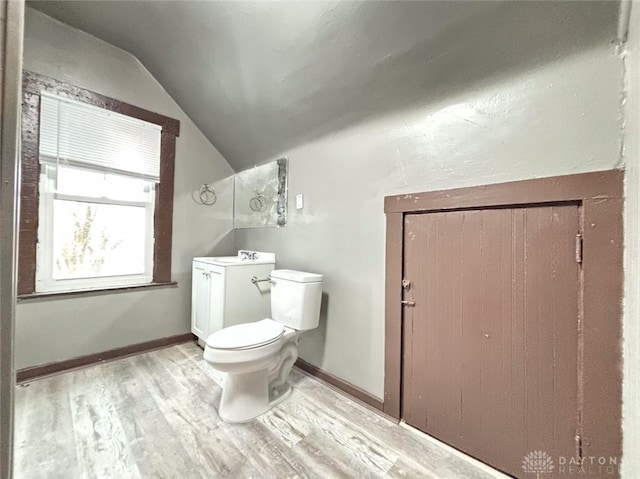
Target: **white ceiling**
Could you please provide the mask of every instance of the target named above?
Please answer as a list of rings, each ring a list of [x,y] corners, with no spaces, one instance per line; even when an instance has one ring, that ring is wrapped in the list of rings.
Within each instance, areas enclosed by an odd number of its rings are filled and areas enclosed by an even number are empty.
[[[427,102],[550,61],[559,61],[596,43],[614,42],[619,4],[615,1],[545,1],[529,2],[457,1],[278,2],[146,1],[35,1],[29,5],[136,55],[237,171],[265,161],[302,143],[370,117],[382,115],[415,103]]]

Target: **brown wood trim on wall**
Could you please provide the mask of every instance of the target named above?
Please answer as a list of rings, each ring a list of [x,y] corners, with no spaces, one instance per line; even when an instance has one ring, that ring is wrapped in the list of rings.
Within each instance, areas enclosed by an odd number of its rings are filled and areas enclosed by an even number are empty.
[[[161,182],[157,188],[155,202],[155,212],[162,211],[162,214],[154,214],[154,235],[155,241],[153,271],[154,282],[171,282],[171,262],[173,211],[174,182]],[[160,178],[174,178],[176,136],[163,130],[161,137],[161,153]]]
[[[622,309],[623,287],[623,200],[624,172],[620,170],[606,171],[520,181],[490,185],[385,197],[385,211],[387,215],[386,257],[385,356],[385,391],[384,412],[397,419],[402,417],[401,397],[402,389],[402,324],[401,285],[403,270],[403,217],[407,213],[565,202],[575,202],[580,205],[583,225],[583,377],[583,456],[621,457],[622,449],[621,411],[622,397]]]
[[[161,338],[114,349],[102,352],[76,357],[71,359],[22,369],[17,371],[16,379],[19,383],[77,368],[117,359],[124,357],[191,341],[195,341],[196,337],[190,333]]]
[[[160,180],[157,189],[154,222],[154,264],[153,279],[154,283],[171,283],[171,264],[174,176],[176,139],[180,131],[180,121],[61,81],[28,71],[23,71],[23,92],[21,178],[21,191],[18,260],[18,281],[17,292],[19,296],[28,296],[36,294],[36,273],[39,202],[39,132],[40,94],[45,92],[105,109],[155,124],[162,127],[161,142]]]
[[[180,124],[179,120],[168,117],[83,88],[49,77],[28,71],[23,71],[23,92],[39,96],[43,91],[57,96],[95,106],[161,126],[163,131],[177,137],[180,133]]]
[[[128,286],[108,287],[97,289],[92,289],[72,291],[54,292],[39,293],[22,295],[17,298],[17,303],[41,301],[55,299],[67,299],[73,297],[80,297],[97,296],[107,294],[133,292],[131,291],[157,289],[172,287],[176,287],[178,283],[174,281],[162,283],[148,283]]]
[[[17,266],[18,272],[17,295],[35,292],[37,233],[38,235],[39,192],[38,194],[40,169],[39,158],[39,125],[40,95],[23,91],[21,140],[20,195],[20,205]]]
[[[403,213],[388,213],[386,229],[386,270],[385,275],[388,282],[390,278],[399,278],[392,286],[387,282],[385,291],[385,359],[384,396],[384,405],[383,409],[385,413],[397,419],[401,419],[401,399],[402,369],[397,361],[401,356],[402,334],[402,309],[397,307],[402,299],[401,281],[403,273]]]
[[[584,225],[583,232],[583,372],[582,385],[584,393],[584,401],[582,405],[584,429],[582,439],[584,457],[622,457],[622,346],[623,262],[623,197],[613,197],[605,199],[599,197],[584,200],[582,204]],[[620,175],[620,187],[624,180]]]
[[[295,366],[312,376],[317,378],[340,390],[345,393],[366,404],[382,412],[383,412],[383,402],[379,399],[358,387],[331,374],[299,358],[298,358],[295,364]]]
[[[624,172],[620,170],[604,171],[510,182],[420,193],[399,195],[384,197],[384,213],[403,213],[498,206],[577,201],[592,198],[620,198],[623,194],[623,182]]]

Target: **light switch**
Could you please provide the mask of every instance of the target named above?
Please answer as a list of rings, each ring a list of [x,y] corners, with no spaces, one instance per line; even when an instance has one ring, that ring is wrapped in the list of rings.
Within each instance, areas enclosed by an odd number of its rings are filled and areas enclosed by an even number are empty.
[[[303,194],[297,194],[296,197],[296,209],[302,209],[303,207],[304,200],[303,199]]]

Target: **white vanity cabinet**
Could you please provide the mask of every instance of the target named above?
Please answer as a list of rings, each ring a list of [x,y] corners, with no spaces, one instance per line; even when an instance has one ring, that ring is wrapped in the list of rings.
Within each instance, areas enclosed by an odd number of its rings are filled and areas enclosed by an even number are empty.
[[[193,259],[192,278],[192,297],[191,330],[199,339],[202,346],[211,333],[228,326],[261,320],[270,316],[270,282],[266,280],[275,266],[275,255],[271,253],[257,253],[256,259],[243,260],[242,256],[220,257],[199,257]],[[263,281],[252,281],[252,277]]]

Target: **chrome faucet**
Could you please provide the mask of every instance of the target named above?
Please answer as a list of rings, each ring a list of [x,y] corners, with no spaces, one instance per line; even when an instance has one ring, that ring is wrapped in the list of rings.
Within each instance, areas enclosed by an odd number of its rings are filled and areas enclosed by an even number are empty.
[[[245,251],[240,251],[241,258],[243,261],[246,260],[256,260],[257,258],[257,252]]]

